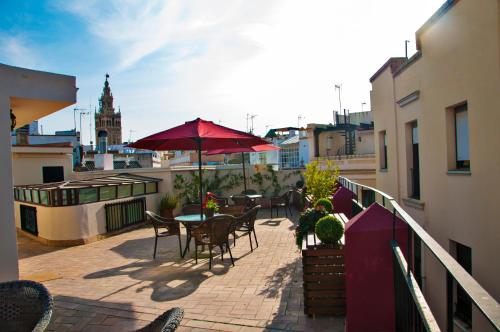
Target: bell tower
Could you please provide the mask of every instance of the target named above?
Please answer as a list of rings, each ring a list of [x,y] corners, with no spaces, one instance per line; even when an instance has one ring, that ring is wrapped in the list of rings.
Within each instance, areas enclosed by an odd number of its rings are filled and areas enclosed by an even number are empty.
[[[95,124],[96,144],[97,150],[101,153],[107,153],[107,145],[117,145],[122,143],[121,113],[119,109],[116,113],[113,104],[113,97],[108,80],[109,74],[106,73],[104,85],[102,93],[99,99],[99,109],[95,116]]]

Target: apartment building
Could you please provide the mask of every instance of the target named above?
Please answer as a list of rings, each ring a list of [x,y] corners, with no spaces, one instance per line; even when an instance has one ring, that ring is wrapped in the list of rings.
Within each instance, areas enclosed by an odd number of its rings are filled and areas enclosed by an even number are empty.
[[[500,213],[496,189],[500,183],[500,132],[498,125],[500,118],[500,2],[489,0],[459,0],[446,2],[416,33],[417,53],[410,58],[390,58],[372,77],[371,105],[374,111],[376,159],[376,182],[379,189],[397,198],[404,208],[498,301],[500,297],[500,261],[496,256],[500,251]],[[447,310],[454,310],[454,330],[488,331],[482,317],[459,287],[454,286],[451,309],[447,302],[445,272],[436,261],[424,256],[421,276],[425,295],[443,330],[447,327],[446,316]]]

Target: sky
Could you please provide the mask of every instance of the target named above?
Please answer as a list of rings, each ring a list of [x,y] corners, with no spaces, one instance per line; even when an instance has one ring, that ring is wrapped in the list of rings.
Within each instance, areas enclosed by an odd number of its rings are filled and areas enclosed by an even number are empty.
[[[332,110],[339,110],[339,94],[334,85],[341,85],[341,106],[353,112],[370,109],[370,78],[391,56],[405,56],[405,40],[409,40],[409,56],[415,52],[415,31],[437,10],[444,0],[212,0],[167,0],[163,1],[117,0],[102,1],[96,0],[36,0],[30,1],[0,0],[0,63],[76,76],[78,91],[76,104],[39,120],[45,134],[74,128],[74,107],[94,110],[102,90],[105,74],[109,72],[109,79],[116,107],[122,111],[123,141],[135,140],[199,117],[236,129],[247,130],[247,115],[253,115],[254,133],[262,135],[270,128],[332,122]],[[82,115],[82,137],[84,144],[89,142],[92,116]]]

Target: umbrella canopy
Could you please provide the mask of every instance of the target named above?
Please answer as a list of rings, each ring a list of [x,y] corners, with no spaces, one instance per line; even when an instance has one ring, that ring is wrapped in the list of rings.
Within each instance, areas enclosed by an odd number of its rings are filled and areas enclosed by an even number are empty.
[[[260,144],[262,145],[257,145],[249,147],[231,148],[216,149],[205,151],[204,154],[207,155],[227,154],[243,152],[261,152],[268,151],[279,150],[280,148],[271,144]]]
[[[202,180],[201,151],[206,150],[226,148],[247,148],[257,145],[268,144],[268,142],[256,136],[240,131],[232,129],[198,118],[194,120],[186,122],[182,125],[148,136],[128,145],[129,147],[159,151],[172,150],[198,150],[199,180],[200,219],[203,219],[203,210],[202,203],[203,199]]]
[[[200,150],[199,141],[201,139],[201,150],[209,150],[227,148],[246,148],[258,145],[268,144],[268,142],[256,136],[240,131],[232,129],[198,118],[195,120],[186,122],[182,125],[157,133],[141,139],[129,145],[131,147],[144,149],[161,151],[172,150]]]
[[[244,182],[244,192],[247,192],[245,165],[245,161],[244,152],[261,152],[268,151],[279,150],[280,148],[271,144],[260,144],[262,145],[257,145],[250,147],[231,148],[219,149],[209,150],[204,153],[207,155],[226,154],[233,153],[237,153],[241,152],[242,156],[242,166]]]

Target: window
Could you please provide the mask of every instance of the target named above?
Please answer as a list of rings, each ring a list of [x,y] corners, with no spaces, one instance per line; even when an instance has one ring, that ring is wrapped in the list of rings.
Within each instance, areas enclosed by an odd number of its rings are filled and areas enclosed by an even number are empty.
[[[64,167],[62,166],[44,166],[43,168],[42,166],[43,179],[43,183],[59,182],[64,181]]]
[[[46,191],[41,191],[39,192],[40,194],[40,203],[44,205],[49,205],[48,192]]]
[[[155,182],[149,182],[147,183],[146,184],[146,193],[156,193],[157,191],[157,183]]]
[[[455,129],[456,167],[457,170],[470,170],[469,143],[469,134],[468,115],[468,111],[467,104],[459,106],[454,109],[455,117]]]
[[[131,196],[131,185],[120,185],[118,188],[118,198],[128,197]]]
[[[411,160],[410,173],[410,182],[411,184],[410,197],[416,199],[420,199],[420,186],[419,155],[419,144],[418,127],[416,121],[409,124],[409,127],[411,131],[411,137],[410,156]]]
[[[133,186],[133,195],[135,196],[144,194],[145,190],[145,186],[144,183],[134,183]]]
[[[37,212],[35,207],[24,205],[20,205],[20,213],[21,225],[21,229],[32,234],[36,236],[38,235],[37,220]]]
[[[375,193],[373,190],[369,190],[365,189],[362,188],[361,194],[362,198],[362,205],[363,207],[367,207],[371,206],[371,204],[375,202]]]
[[[282,148],[280,152],[280,164],[282,168],[297,168],[300,166],[299,159],[299,152],[298,147],[296,148]]]
[[[380,169],[386,170],[388,168],[387,149],[387,134],[385,130],[379,133],[380,157]]]
[[[97,188],[83,188],[79,189],[79,204],[91,203],[97,201]]]
[[[455,283],[455,291],[456,295],[455,308],[455,316],[465,323],[472,327],[472,303],[470,297],[466,293],[459,285]],[[455,251],[456,261],[470,274],[472,274],[472,261],[471,248],[457,242],[453,242],[455,245]]]
[[[108,186],[104,187],[101,187],[99,188],[100,192],[100,201],[108,200],[117,198],[116,197],[116,186]]]

